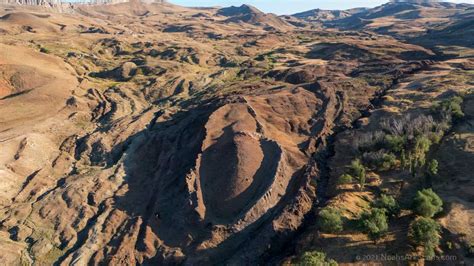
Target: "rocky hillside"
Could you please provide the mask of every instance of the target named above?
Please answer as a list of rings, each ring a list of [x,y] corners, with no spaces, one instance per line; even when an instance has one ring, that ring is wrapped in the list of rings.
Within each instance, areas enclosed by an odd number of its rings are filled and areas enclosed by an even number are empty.
[[[243,5],[239,7],[234,6],[223,8],[218,10],[216,15],[226,17],[224,23],[235,23],[237,24],[242,22],[255,25],[263,26],[268,29],[279,30],[286,30],[292,27],[288,24],[277,16],[273,14],[266,14],[256,8],[252,6],[247,5]]]
[[[315,26],[309,17],[279,17],[248,6],[220,8],[187,8],[171,4],[134,1],[93,5],[73,4],[67,12],[21,5],[0,5],[0,256],[6,265],[206,265],[303,264],[325,256],[342,264],[352,264],[363,253],[371,264],[379,262],[370,254],[408,254],[414,264],[443,255],[455,256],[458,262],[472,263],[472,247],[472,144],[473,53],[470,38],[458,37],[471,28],[450,15],[440,29],[423,28],[424,35],[397,40],[398,35],[370,28],[338,29]],[[393,3],[372,10],[362,10],[341,20],[329,18],[316,23],[335,23],[356,17],[370,16],[379,19]],[[429,242],[413,239],[414,225],[420,220],[433,228]],[[440,4],[424,15],[434,14],[436,10],[468,17],[468,8]],[[427,198],[431,200],[427,211],[413,206]],[[448,33],[454,43],[441,42]]]

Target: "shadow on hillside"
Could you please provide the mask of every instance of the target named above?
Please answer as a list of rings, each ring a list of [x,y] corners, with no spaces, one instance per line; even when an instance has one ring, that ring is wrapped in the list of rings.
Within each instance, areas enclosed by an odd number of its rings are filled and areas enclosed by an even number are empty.
[[[245,250],[246,259],[254,262],[264,258],[250,257],[254,254],[259,255],[268,249],[268,243],[283,243],[290,240],[292,230],[277,231],[271,220],[282,213],[285,208],[293,203],[297,204],[297,196],[308,179],[302,178],[303,170],[299,171],[292,176],[285,194],[277,204],[254,222],[238,232],[232,232],[232,236],[213,248],[199,249],[200,245],[213,238],[215,233],[226,235],[225,224],[214,224],[212,218],[202,218],[203,212],[207,215],[209,210],[200,210],[196,203],[201,196],[196,193],[198,184],[194,181],[197,174],[197,160],[201,155],[202,143],[206,135],[205,126],[209,116],[218,107],[213,104],[176,114],[174,118],[164,122],[152,122],[147,129],[130,137],[111,152],[114,158],[123,158],[127,191],[115,199],[115,208],[125,211],[129,217],[121,230],[130,230],[139,224],[138,240],[134,247],[140,251],[147,251],[152,246],[158,250],[156,256],[145,260],[143,264],[181,263],[173,256],[166,258],[166,247],[172,250],[179,248],[187,255],[187,263],[223,263],[234,255],[237,250]],[[282,154],[277,144],[262,142],[264,157],[263,162],[256,174],[256,180],[244,193],[251,195],[238,211],[240,216],[254,204],[262,195],[263,188],[269,186],[265,179],[267,173],[276,171],[272,153]],[[113,258],[115,254],[129,253],[131,246],[122,245],[122,238],[127,237],[127,233],[114,238],[111,243],[113,247],[107,251],[106,257]],[[150,238],[150,230],[163,242],[160,247],[154,238]],[[204,157],[206,165],[225,162],[206,161]],[[208,196],[204,195],[204,201],[208,200]],[[202,191],[206,195],[206,187]],[[225,191],[221,189],[218,193]]]

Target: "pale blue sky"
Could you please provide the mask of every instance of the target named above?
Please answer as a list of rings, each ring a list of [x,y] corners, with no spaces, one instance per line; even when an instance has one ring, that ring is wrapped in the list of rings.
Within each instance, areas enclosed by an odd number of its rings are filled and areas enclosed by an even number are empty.
[[[180,5],[187,6],[199,6],[203,7],[208,6],[229,6],[234,5],[238,6],[245,3],[255,6],[263,11],[281,14],[292,14],[298,12],[316,8],[327,9],[346,9],[356,7],[373,7],[388,2],[388,0],[168,0],[169,2]],[[474,0],[461,0],[457,1],[449,1],[452,2],[458,2],[474,4]]]

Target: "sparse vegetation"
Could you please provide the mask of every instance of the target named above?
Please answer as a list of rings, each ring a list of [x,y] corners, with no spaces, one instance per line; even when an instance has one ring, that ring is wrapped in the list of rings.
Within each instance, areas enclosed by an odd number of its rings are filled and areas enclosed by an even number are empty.
[[[443,203],[440,197],[431,189],[423,189],[425,190],[418,191],[414,199],[413,205],[413,209],[415,213],[421,216],[431,218],[442,210]]]
[[[424,217],[420,217],[411,223],[409,229],[408,236],[411,242],[416,245],[424,248],[424,254],[428,259],[433,257],[435,255],[434,250],[439,245],[440,239],[440,227],[438,223],[433,219]]]

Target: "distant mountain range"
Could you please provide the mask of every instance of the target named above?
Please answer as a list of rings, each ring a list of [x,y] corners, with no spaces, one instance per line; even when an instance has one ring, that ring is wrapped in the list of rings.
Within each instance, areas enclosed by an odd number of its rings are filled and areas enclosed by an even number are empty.
[[[0,4],[9,4],[26,5],[37,6],[50,7],[54,7],[64,5],[69,5],[74,4],[70,2],[59,0],[0,0]],[[87,1],[81,1],[73,2],[76,4],[115,4],[120,3],[129,2],[129,0],[91,0]],[[163,3],[167,0],[139,0],[140,2],[149,3]],[[136,0],[131,0],[134,1]]]
[[[474,10],[474,5],[468,4],[460,4],[445,2],[428,0],[395,0],[380,6],[373,8],[363,8],[344,10],[326,10],[316,9],[291,15],[295,18],[307,23],[317,23],[327,28],[337,28],[347,30],[365,30],[402,37],[408,37],[410,38],[419,37],[429,31],[435,31],[444,36],[454,34],[464,34],[465,30],[469,31]],[[467,40],[467,38],[456,38],[456,40]],[[456,33],[449,29],[453,27],[456,29]]]
[[[290,15],[281,16],[265,13],[255,7],[248,5],[235,6],[220,8],[212,8],[217,16],[223,18],[222,23],[228,23],[252,25],[269,30],[285,31],[294,28],[335,28],[345,30],[364,30],[406,38],[420,38],[429,31],[439,38],[449,40],[452,35],[457,42],[463,42],[468,39],[461,36],[472,31],[472,19],[474,11],[474,5],[468,4],[459,4],[430,0],[393,0],[385,4],[374,8],[356,8],[345,10],[332,10],[314,9]],[[48,8],[55,8],[61,11],[72,12],[73,6],[84,5],[118,4],[130,1],[128,0],[95,0],[72,3],[67,3],[60,0],[0,0],[0,3],[6,4],[40,6]],[[166,0],[130,0],[136,3],[166,3]],[[176,30],[178,26],[169,26]]]

